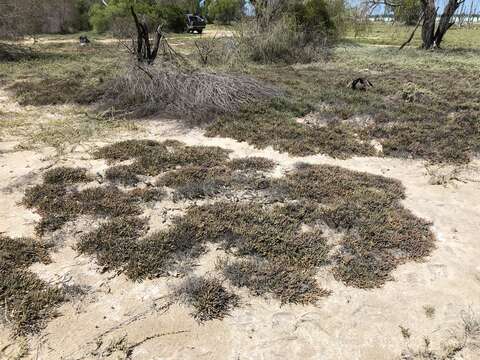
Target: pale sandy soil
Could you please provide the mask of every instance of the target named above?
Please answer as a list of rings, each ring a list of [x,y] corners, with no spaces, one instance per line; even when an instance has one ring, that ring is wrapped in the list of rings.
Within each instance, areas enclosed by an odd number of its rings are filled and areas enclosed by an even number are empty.
[[[333,290],[332,295],[321,300],[317,306],[282,306],[275,300],[252,297],[242,292],[242,303],[223,321],[217,320],[199,324],[189,315],[191,309],[169,302],[170,287],[177,282],[175,278],[151,280],[135,283],[123,277],[99,273],[92,258],[78,255],[72,247],[80,234],[90,229],[89,219],[84,219],[56,235],[56,240],[61,246],[52,256],[53,262],[48,265],[35,264],[31,269],[41,277],[54,283],[75,284],[86,288],[86,295],[59,307],[60,316],[50,322],[42,333],[26,341],[9,337],[6,328],[0,328],[0,359],[13,357],[26,342],[31,349],[26,359],[125,359],[125,348],[130,347],[132,359],[398,359],[404,349],[422,349],[425,336],[430,340],[432,349],[439,350],[461,331],[462,318],[480,313],[480,161],[475,161],[467,167],[454,169],[427,167],[420,161],[380,158],[357,158],[337,160],[324,156],[292,157],[268,148],[262,151],[230,139],[204,137],[201,130],[186,130],[174,121],[143,121],[146,133],[126,133],[106,138],[102,143],[86,143],[61,156],[54,156],[54,151],[48,148],[26,151],[17,150],[15,141],[0,141],[0,231],[9,236],[33,236],[33,227],[39,216],[18,204],[26,187],[39,182],[42,171],[55,164],[88,167],[92,173],[105,171],[105,161],[91,159],[89,152],[92,147],[128,138],[177,139],[192,145],[216,145],[233,150],[231,157],[262,156],[278,161],[276,175],[280,176],[291,169],[297,161],[319,164],[332,164],[401,180],[406,188],[405,206],[418,216],[432,221],[437,247],[425,262],[404,264],[393,273],[394,279],[381,288],[367,291],[349,287],[335,281],[330,273],[319,273],[318,280],[322,286]],[[148,210],[152,227],[164,227],[171,215],[182,211],[174,203],[163,202]],[[194,272],[201,274],[212,271],[218,252],[212,248],[200,261]],[[457,359],[480,359],[480,352],[471,343],[457,355]],[[424,308],[428,305],[435,308],[434,318],[427,318]],[[411,339],[402,338],[400,326],[410,329]]]

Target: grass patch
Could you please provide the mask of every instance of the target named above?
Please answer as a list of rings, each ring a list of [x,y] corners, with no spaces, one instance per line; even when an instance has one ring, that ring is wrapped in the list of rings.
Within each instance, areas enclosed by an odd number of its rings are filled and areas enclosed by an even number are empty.
[[[93,215],[103,217],[113,217],[129,215],[137,215],[141,212],[140,207],[142,197],[136,193],[132,194],[124,192],[112,185],[102,187],[88,188],[81,191],[61,185],[44,183],[27,189],[22,203],[29,208],[35,208],[42,217],[41,221],[36,227],[36,232],[41,235],[48,231],[53,231],[58,229],[66,222],[74,219],[80,215]]]
[[[84,236],[77,245],[77,250],[81,253],[95,256],[98,264],[105,271],[115,271],[124,273],[133,280],[165,276],[171,268],[183,258],[195,258],[204,252],[203,244],[197,241],[193,233],[193,228],[184,223],[181,219],[177,219],[174,226],[165,231],[159,231],[145,238],[141,238],[146,232],[146,222],[136,217],[120,217],[113,219],[102,225],[96,230]]]
[[[323,218],[332,228],[347,232],[336,259],[336,266],[333,274],[348,285],[364,288],[379,287],[390,278],[391,271],[401,264],[409,260],[418,261],[426,257],[434,248],[434,238],[429,229],[430,223],[417,218],[409,211],[405,209],[397,202],[392,202],[388,196],[382,197],[369,190],[361,190],[354,193],[351,200],[342,202],[330,209],[324,211]]]
[[[329,62],[290,67],[280,66],[249,66],[250,73],[285,90],[286,98],[276,98],[259,105],[242,108],[238,114],[219,117],[207,126],[207,135],[231,137],[240,141],[246,141],[260,148],[271,146],[280,151],[302,156],[321,153],[341,158],[357,155],[368,156],[377,155],[370,144],[373,139],[383,145],[383,154],[387,156],[424,159],[434,162],[466,163],[480,153],[479,144],[480,128],[477,120],[480,113],[479,103],[471,100],[479,97],[479,80],[475,75],[479,68],[478,50],[443,51],[426,54],[423,50],[405,49],[398,53],[398,48],[353,46],[348,45],[335,49]],[[366,77],[375,85],[371,91],[360,92],[347,88],[346,84],[359,76]],[[308,114],[317,115],[320,124],[311,125],[295,121]],[[361,118],[368,118],[368,122],[360,126],[357,121]]]
[[[127,186],[133,186],[137,184],[140,180],[134,170],[132,166],[126,165],[121,165],[108,168],[105,174],[106,179],[113,183],[119,184]]]
[[[228,159],[228,151],[217,147],[190,146],[186,146],[176,141],[166,141],[162,143],[151,140],[128,140],[103,147],[97,150],[93,155],[97,158],[103,158],[112,161],[121,161],[131,159],[135,159],[129,170],[137,174],[153,176],[157,175],[164,171],[180,166],[193,165],[200,165],[209,167],[221,164]]]
[[[43,175],[43,182],[46,184],[71,185],[77,183],[84,183],[89,182],[93,179],[87,175],[87,169],[83,168],[59,167],[48,170]]]
[[[284,267],[284,264],[271,263],[256,259],[251,260],[238,260],[221,264],[224,276],[234,285],[238,287],[246,287],[255,295],[264,295],[269,293],[281,301],[282,304],[289,303],[296,303],[305,304],[317,302],[322,297],[327,296],[331,293],[327,290],[320,288],[314,278],[314,272],[306,270],[300,271],[295,268]]]
[[[95,255],[97,263],[103,270],[101,271],[124,270],[125,264],[129,263],[138,250],[137,239],[146,232],[146,221],[137,217],[130,217],[122,216],[111,220],[103,224],[97,229],[81,238],[76,247],[80,253],[90,255]]]
[[[162,186],[167,186],[175,189],[174,200],[189,199],[197,199],[213,197],[221,193],[246,190],[259,190],[271,187],[273,181],[267,178],[263,173],[272,170],[275,165],[274,162],[264,158],[256,157],[254,158],[246,158],[236,159],[226,162],[222,165],[209,167],[203,166],[186,166],[176,170],[172,170],[166,173],[157,181],[157,185]]]
[[[205,321],[215,319],[222,319],[227,316],[230,310],[237,306],[239,300],[238,296],[228,291],[218,279],[192,276],[186,279],[175,291],[177,297],[186,304],[194,308],[193,317],[200,321]]]
[[[228,165],[231,169],[235,170],[246,171],[269,171],[273,170],[276,165],[276,163],[272,160],[260,157],[247,157],[245,158],[239,158],[231,160]]]
[[[12,84],[8,89],[14,93],[20,105],[32,105],[36,106],[47,105],[55,105],[69,103],[83,104],[86,105],[96,102],[105,90],[101,87],[93,88],[91,84],[85,84],[81,81],[75,78],[46,78],[35,81],[23,81]]]
[[[378,176],[355,172],[332,166],[316,166],[302,165],[295,172],[288,175],[286,181],[286,188],[290,197],[322,202],[326,206],[320,209],[318,216],[331,228],[346,233],[338,251],[334,258],[334,276],[348,285],[365,288],[382,286],[390,277],[390,273],[399,265],[409,260],[417,261],[426,257],[433,249],[434,238],[429,229],[429,223],[416,217],[398,203],[404,196],[403,186],[397,181]]]
[[[294,115],[290,109],[275,109],[276,104],[271,103],[265,105],[243,110],[233,116],[225,116],[218,119],[212,124],[207,127],[206,136],[217,136],[230,137],[242,141],[246,141],[260,148],[271,146],[276,150],[298,156],[304,156],[322,153],[341,158],[357,155],[375,155],[373,147],[363,141],[357,135],[355,130],[342,125],[331,125],[321,128],[308,128],[294,120]]]
[[[297,164],[297,170],[287,175],[286,180],[287,189],[289,196],[295,199],[303,199],[325,203],[334,203],[344,199],[349,199],[358,189],[371,189],[373,194],[376,191],[379,195],[383,195],[387,197],[392,201],[404,198],[404,189],[400,182],[392,179],[366,173],[352,171],[336,166],[323,165],[321,166],[313,166],[306,164]]]
[[[36,262],[48,263],[50,259],[48,252],[51,246],[31,239],[22,238],[16,239],[0,236],[0,310],[4,315],[4,319],[15,336],[22,336],[34,333],[42,329],[48,319],[55,315],[55,308],[64,300],[62,290],[50,286],[26,268]]]

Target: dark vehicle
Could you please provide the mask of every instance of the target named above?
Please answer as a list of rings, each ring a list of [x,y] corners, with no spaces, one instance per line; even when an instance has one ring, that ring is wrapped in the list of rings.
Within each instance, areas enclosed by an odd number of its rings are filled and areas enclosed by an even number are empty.
[[[202,33],[206,26],[206,20],[202,17],[198,15],[188,14],[186,16],[186,30],[188,33],[192,33],[196,31],[198,34]]]

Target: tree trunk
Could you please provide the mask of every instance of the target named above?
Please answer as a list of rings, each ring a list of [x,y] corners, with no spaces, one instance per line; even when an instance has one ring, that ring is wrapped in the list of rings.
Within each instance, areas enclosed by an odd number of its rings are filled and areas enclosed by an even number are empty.
[[[161,39],[163,35],[161,31],[161,26],[158,26],[155,35],[155,39],[153,45],[153,49],[151,46],[148,27],[146,23],[139,21],[137,16],[132,5],[131,12],[135,22],[137,30],[137,45],[136,54],[138,62],[145,62],[150,65],[154,62],[157,56]]]
[[[439,47],[443,39],[445,34],[454,24],[452,18],[458,8],[465,0],[448,0],[438,25],[436,28],[437,9],[435,7],[435,0],[421,0],[424,16],[424,21],[422,27],[422,47],[425,49],[429,49]]]
[[[454,14],[460,5],[462,1],[454,0],[449,0],[445,7],[444,11],[441,17],[439,24],[435,33],[435,39],[434,39],[436,47],[440,47],[440,45],[446,32],[450,29],[450,27],[454,25],[454,21],[451,20]]]
[[[422,0],[422,4],[424,16],[424,19],[422,27],[422,48],[427,49],[432,49],[435,45],[435,27],[437,12],[435,6],[435,0]]]

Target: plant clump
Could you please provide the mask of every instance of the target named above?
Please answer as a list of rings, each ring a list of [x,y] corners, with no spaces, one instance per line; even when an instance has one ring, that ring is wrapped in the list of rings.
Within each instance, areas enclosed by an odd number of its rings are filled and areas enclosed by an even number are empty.
[[[298,156],[312,155],[321,153],[340,158],[345,158],[355,155],[373,156],[376,152],[371,145],[358,135],[358,131],[344,124],[331,123],[324,127],[310,127],[297,123],[290,112],[297,112],[297,109],[288,109],[292,105],[276,100],[264,105],[248,108],[244,108],[233,116],[227,115],[219,117],[212,123],[208,125],[206,135],[211,137],[218,136],[234,138],[239,141],[246,141],[260,148],[271,146],[276,150]]]
[[[215,319],[222,319],[227,316],[231,309],[237,306],[240,298],[235,294],[228,291],[218,279],[192,276],[184,281],[175,291],[176,295],[180,300],[194,308],[193,317],[200,321],[205,321]]]

